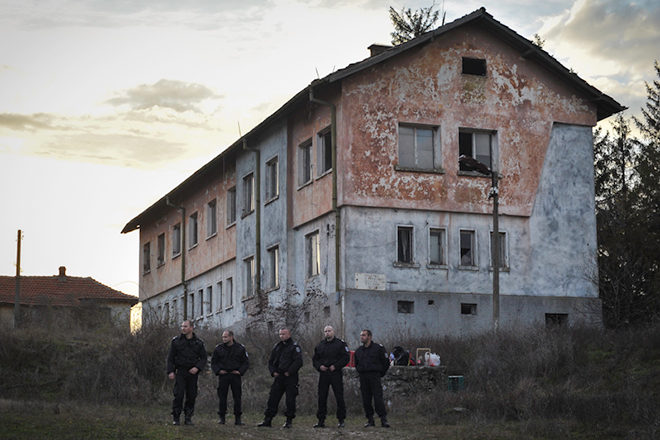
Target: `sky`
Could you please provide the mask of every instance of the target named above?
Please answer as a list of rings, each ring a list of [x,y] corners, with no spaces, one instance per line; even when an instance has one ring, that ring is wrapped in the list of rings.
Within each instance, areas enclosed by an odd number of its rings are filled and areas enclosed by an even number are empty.
[[[139,231],[121,235],[124,225],[264,119],[313,80],[368,57],[367,47],[373,43],[390,44],[389,6],[417,8],[429,6],[432,1],[326,0],[85,0],[0,0],[0,204],[0,275],[16,275],[17,230],[22,230],[21,275],[56,275],[60,266],[66,266],[68,276],[88,276],[125,293],[138,295]],[[484,6],[496,19],[530,40],[537,33],[545,40],[544,49],[585,80],[630,109],[624,115],[637,115],[646,98],[644,83],[654,80],[653,61],[660,58],[660,3],[656,0],[546,0],[542,2],[519,0],[436,0],[436,7],[445,10],[447,23]]]

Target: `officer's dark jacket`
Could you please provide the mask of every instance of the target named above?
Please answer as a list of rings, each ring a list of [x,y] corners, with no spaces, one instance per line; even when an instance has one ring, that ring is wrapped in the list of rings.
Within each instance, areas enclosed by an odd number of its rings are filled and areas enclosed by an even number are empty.
[[[346,366],[350,359],[349,350],[345,342],[338,338],[334,337],[330,342],[324,339],[316,346],[312,360],[314,368],[319,371],[321,366],[329,367],[334,364],[335,369],[339,370]]]
[[[167,373],[175,372],[178,369],[189,369],[193,367],[197,367],[201,371],[205,368],[207,360],[207,353],[203,341],[193,333],[192,338],[188,339],[182,334],[172,339],[167,359]]]
[[[287,372],[291,375],[297,373],[303,364],[302,354],[300,346],[290,338],[285,341],[281,341],[274,346],[269,359],[268,365],[271,375],[276,372],[279,374],[283,374]]]
[[[376,372],[383,376],[385,375],[390,365],[388,355],[383,345],[373,342],[368,346],[370,347],[360,346],[355,352],[355,366],[358,373],[371,373]]]
[[[247,352],[243,345],[234,341],[234,342],[230,347],[225,343],[219,344],[216,346],[212,356],[211,367],[214,374],[217,376],[220,370],[226,370],[228,373],[237,369],[242,377],[249,368],[249,362]]]

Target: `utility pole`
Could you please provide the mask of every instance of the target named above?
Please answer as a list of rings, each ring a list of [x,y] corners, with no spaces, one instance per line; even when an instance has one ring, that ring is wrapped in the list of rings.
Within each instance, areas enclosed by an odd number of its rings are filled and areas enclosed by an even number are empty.
[[[19,328],[20,304],[20,270],[21,265],[20,261],[21,253],[21,230],[18,230],[17,239],[17,253],[16,268],[15,291],[14,316],[14,328]]]
[[[500,264],[499,215],[499,192],[498,185],[499,177],[497,168],[493,166],[493,152],[492,141],[489,145],[489,152],[491,160],[491,168],[469,156],[463,155],[459,156],[459,162],[466,170],[475,171],[483,175],[491,175],[491,187],[488,198],[493,198],[493,209],[492,213],[493,231],[491,239],[491,258],[493,267],[492,298],[492,312],[493,328],[496,332],[499,328],[500,308]]]

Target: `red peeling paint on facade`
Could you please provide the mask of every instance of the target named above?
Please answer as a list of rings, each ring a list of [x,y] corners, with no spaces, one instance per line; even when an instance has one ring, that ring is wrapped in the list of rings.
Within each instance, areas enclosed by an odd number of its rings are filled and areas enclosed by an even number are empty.
[[[345,79],[342,86],[343,110],[339,136],[343,203],[351,205],[488,213],[490,208],[487,198],[491,179],[459,174],[458,165],[458,135],[460,127],[496,132],[501,179],[500,184],[501,214],[529,216],[533,205],[553,122],[593,126],[596,122],[596,106],[578,97],[577,93],[535,63],[521,57],[518,52],[474,26],[468,26],[440,39]],[[441,172],[407,171],[398,170],[398,131],[400,123],[420,124],[435,127],[440,138]],[[462,57],[486,59],[487,74],[483,76],[461,74]]]

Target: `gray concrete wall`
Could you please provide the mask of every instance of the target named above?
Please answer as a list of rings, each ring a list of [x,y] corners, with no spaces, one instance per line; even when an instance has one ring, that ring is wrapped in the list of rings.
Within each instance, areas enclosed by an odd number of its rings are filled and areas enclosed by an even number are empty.
[[[492,294],[426,293],[389,291],[384,292],[357,290],[347,290],[345,294],[345,340],[352,347],[359,345],[359,334],[362,329],[369,328],[374,334],[374,339],[380,341],[399,341],[417,337],[441,337],[447,335],[464,335],[486,331],[492,329]],[[599,298],[508,295],[500,298],[501,311],[500,324],[501,329],[519,329],[527,327],[545,325],[546,313],[568,314],[566,324],[571,325],[581,324],[600,325],[600,302]],[[412,301],[414,305],[413,313],[398,313],[397,308],[397,301]],[[475,314],[461,314],[461,303],[476,304]]]

